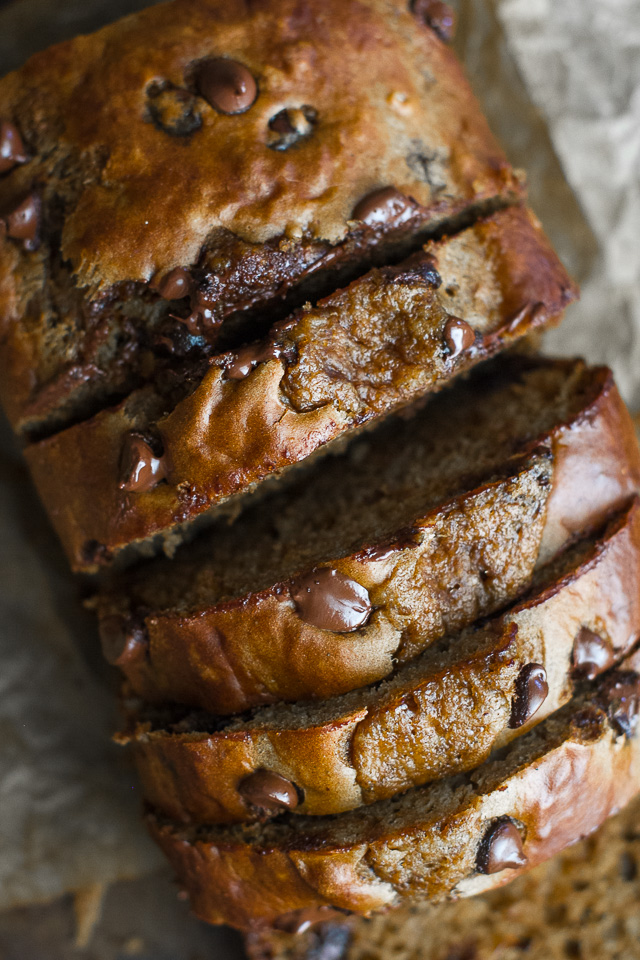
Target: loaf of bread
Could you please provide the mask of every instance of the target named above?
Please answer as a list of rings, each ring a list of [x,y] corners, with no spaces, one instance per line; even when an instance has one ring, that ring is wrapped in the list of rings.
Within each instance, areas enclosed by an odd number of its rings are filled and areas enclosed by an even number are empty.
[[[118,578],[99,602],[104,654],[125,671],[134,693],[150,701],[186,703],[222,715],[277,701],[326,698],[378,681],[437,639],[499,609],[527,588],[537,565],[546,563],[568,539],[602,523],[611,510],[621,507],[640,485],[640,458],[633,425],[607,370],[572,361],[507,358],[432,400],[423,412],[354,443],[344,458],[333,458],[298,486],[245,513],[231,528],[220,528],[185,546],[175,560],[160,560]]]
[[[473,898],[435,905],[426,902],[366,920],[328,915],[326,911],[303,913],[276,928],[257,929],[245,938],[249,960],[434,960],[578,960],[636,960],[640,935],[638,904],[640,900],[640,800],[636,799],[595,833],[506,886]]]
[[[74,570],[103,576],[94,596],[104,653],[124,673],[125,743],[131,744],[141,774],[149,829],[171,861],[198,917],[246,929],[328,922],[321,960],[336,960],[356,922],[334,920],[488,891],[507,882],[592,831],[640,790],[640,454],[631,421],[608,370],[529,354],[537,334],[557,322],[578,293],[525,203],[523,182],[494,141],[448,44],[454,17],[440,0],[172,0],[39,54],[0,82],[0,398],[21,440],[33,478]],[[269,937],[254,935],[251,950],[269,955]]]
[[[636,730],[640,707],[640,654],[636,653],[560,710],[468,775],[455,776],[335,817],[285,816],[262,825],[181,826],[151,814],[148,818],[151,832],[173,865],[180,883],[188,890],[194,913],[205,920],[246,928],[257,922],[272,922],[287,912],[325,906],[365,915],[414,901],[469,896],[505,883],[590,833],[634,796],[640,787],[640,739]]]
[[[613,520],[602,535],[572,547],[537,575],[534,589],[507,612],[481,627],[448,637],[402,667],[387,682],[320,703],[264,708],[253,715],[217,724],[210,715],[176,710],[131,710],[130,729],[120,740],[132,742],[144,795],[153,808],[175,820],[209,823],[265,819],[289,810],[298,814],[335,814],[403,792],[410,787],[469,770],[565,704],[585,675],[592,678],[624,657],[640,634],[640,504],[636,501]]]

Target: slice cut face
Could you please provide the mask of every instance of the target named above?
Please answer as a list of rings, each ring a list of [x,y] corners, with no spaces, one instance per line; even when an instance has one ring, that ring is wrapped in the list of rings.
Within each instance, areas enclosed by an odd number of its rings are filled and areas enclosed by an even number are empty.
[[[446,779],[337,817],[298,817],[289,814],[263,825],[182,827],[150,814],[149,828],[176,870],[178,880],[189,894],[194,912],[204,920],[246,928],[257,922],[271,922],[292,911],[326,907],[367,915],[419,900],[439,901],[452,896],[467,896],[504,884],[592,831],[640,791],[640,740],[636,729],[640,710],[639,655],[635,653],[538,726],[469,774]]]
[[[474,378],[442,393],[411,419],[391,423],[353,443],[343,456],[327,459],[305,482],[251,508],[230,527],[219,527],[182,548],[174,560],[159,560],[116,578],[98,600],[105,654],[125,671],[134,693],[149,701],[185,703],[223,716],[273,702],[328,698],[379,681],[434,642],[505,606],[527,589],[538,566],[549,561],[567,541],[603,524],[610,511],[621,508],[640,485],[640,456],[632,423],[606,368],[587,368],[582,362],[510,357],[478,371]]]
[[[522,198],[523,187],[492,136],[454,54],[404,2],[339,0],[310,4],[302,17],[294,0],[270,0],[250,9],[220,0],[190,0],[157,6],[39,54],[0,81],[0,120],[9,151],[0,171],[0,339],[0,394],[17,432],[41,436],[88,415],[164,371],[169,356],[207,357],[221,335],[244,330],[252,340],[266,319],[294,306],[324,294],[376,264],[401,257],[416,241]],[[226,111],[221,91],[232,97],[236,81],[250,94],[239,110]]]
[[[339,813],[395,795],[414,786],[469,770],[568,702],[577,686],[622,660],[640,634],[640,505],[636,499],[628,509],[612,519],[603,535],[573,545],[536,575],[534,588],[512,608],[485,625],[445,639],[399,669],[390,681],[317,704],[279,705],[224,723],[210,715],[170,709],[152,711],[130,702],[130,728],[119,740],[132,744],[145,798],[158,811],[170,819],[206,823],[246,821],[276,816],[287,810],[300,814],[322,815]]]
[[[169,553],[200,524],[222,511],[238,511],[242,497],[341,440],[436,391],[462,373],[534,331],[556,323],[576,292],[532,216],[519,206],[498,213],[453,236],[430,242],[399,264],[376,268],[312,306],[305,306],[272,327],[267,336],[224,353],[184,358],[118,404],[26,448],[26,454],[36,485],[75,569],[91,571],[116,559],[120,563],[163,548]],[[161,470],[147,469],[151,459],[159,460]]]

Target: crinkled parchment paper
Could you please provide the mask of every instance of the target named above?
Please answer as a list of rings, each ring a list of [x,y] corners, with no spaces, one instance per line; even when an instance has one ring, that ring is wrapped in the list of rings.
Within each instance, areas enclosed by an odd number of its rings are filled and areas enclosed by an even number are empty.
[[[640,220],[640,0],[461,0],[458,47],[494,128],[515,164],[529,171],[531,202],[569,268],[583,284],[583,301],[571,309],[563,327],[548,340],[554,350],[586,353],[590,360],[612,363],[627,400],[640,405]],[[143,873],[159,863],[139,821],[135,779],[122,753],[108,743],[114,721],[112,695],[98,666],[95,626],[82,612],[61,554],[36,504],[17,453],[5,438],[0,469],[0,907],[54,897],[60,893]],[[0,74],[19,64],[31,51],[144,5],[138,0],[15,0],[0,8]]]

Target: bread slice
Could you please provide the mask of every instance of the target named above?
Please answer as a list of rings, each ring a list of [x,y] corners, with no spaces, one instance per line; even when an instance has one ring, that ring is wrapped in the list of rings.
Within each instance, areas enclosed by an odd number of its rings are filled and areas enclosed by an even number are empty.
[[[194,364],[130,395],[121,404],[28,447],[25,453],[38,489],[75,570],[92,571],[116,558],[123,562],[137,552],[172,551],[196,521],[211,517],[223,504],[236,511],[242,495],[304,461],[330,443],[415,401],[534,330],[556,322],[576,292],[532,216],[520,207],[493,215],[458,235],[433,242],[398,266],[375,269],[312,307],[304,307],[285,322],[274,325],[268,338]]]
[[[290,911],[327,906],[366,915],[413,901],[469,896],[505,883],[590,833],[640,791],[640,740],[636,730],[640,707],[640,655],[636,653],[580,696],[470,774],[450,778],[336,817],[286,817],[261,825],[183,827],[150,814],[150,831],[173,865],[179,882],[188,890],[193,911],[204,920],[245,928],[256,922],[269,922]]]
[[[609,511],[621,507],[640,484],[640,457],[633,425],[606,368],[586,368],[582,362],[512,357],[480,370],[472,380],[443,393],[409,420],[395,422],[354,443],[343,457],[332,458],[299,486],[254,507],[229,528],[220,527],[183,548],[173,561],[160,560],[117,578],[98,602],[105,655],[124,669],[134,693],[150,701],[175,701],[225,715],[281,700],[323,699],[379,681],[438,639],[500,609],[526,589],[537,565],[544,564],[571,538],[603,523]]]
[[[2,160],[0,207],[4,237],[0,245],[0,389],[3,403],[19,432],[51,432],[145,381],[166,355],[166,340],[178,354],[207,355],[223,324],[251,330],[282,308],[282,295],[299,304],[390,257],[442,226],[521,197],[523,188],[492,136],[454,54],[404,0],[308,0],[301,15],[298,0],[268,0],[257,5],[230,4],[224,0],[172,0],[42,52],[0,81],[0,120],[11,128],[13,146]]]
[[[314,915],[302,913],[273,929],[256,930],[247,936],[245,945],[249,960],[424,960],[566,960],[571,957],[595,960],[635,960],[638,942],[638,903],[640,899],[640,832],[640,798],[636,799],[593,834],[505,886],[474,898],[439,904],[423,903],[370,919],[318,912]]]
[[[580,543],[538,573],[534,590],[507,612],[486,625],[446,639],[400,668],[388,682],[318,704],[280,705],[222,724],[209,715],[173,710],[135,712],[121,741],[132,743],[145,798],[156,809],[172,819],[203,823],[247,821],[276,815],[289,808],[297,814],[325,815],[339,813],[386,798],[412,787],[470,769],[569,701],[576,685],[588,674],[592,678],[624,657],[640,634],[640,504],[636,499],[630,507],[610,522],[603,536]],[[277,789],[291,791],[281,802],[261,786],[267,772],[276,775]]]

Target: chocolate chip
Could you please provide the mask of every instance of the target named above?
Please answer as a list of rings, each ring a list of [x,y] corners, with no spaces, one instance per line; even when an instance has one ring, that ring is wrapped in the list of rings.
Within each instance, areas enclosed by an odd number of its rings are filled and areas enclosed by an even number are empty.
[[[216,314],[215,309],[217,298],[215,292],[199,288],[192,292],[190,305],[192,313],[185,317],[174,317],[186,326],[190,333],[195,336],[203,336],[207,330],[217,326],[221,321],[221,317]]]
[[[157,291],[163,299],[170,300],[180,300],[192,294],[194,283],[188,269],[178,266],[164,275],[156,274],[152,279],[150,283],[151,289]]]
[[[100,621],[99,630],[102,649],[105,659],[112,665],[121,667],[140,662],[146,658],[148,647],[148,641],[144,627],[131,619],[116,615],[112,615],[104,618]]]
[[[419,528],[408,526],[397,533],[395,537],[391,540],[386,540],[374,545],[366,547],[360,551],[359,556],[368,561],[380,561],[386,559],[402,550],[414,548],[418,546],[420,542],[418,538],[420,533]]]
[[[572,671],[575,676],[591,680],[612,665],[614,661],[614,651],[610,642],[589,628],[583,626],[578,633],[574,643],[572,654]]]
[[[332,920],[341,915],[340,911],[328,905],[321,905],[302,909],[281,915],[274,921],[273,928],[292,934],[302,934],[313,926]]]
[[[515,684],[515,695],[512,701],[512,709],[509,724],[510,728],[517,728],[523,725],[532,718],[542,705],[548,695],[549,688],[544,667],[537,663],[530,663],[521,669]]]
[[[120,489],[130,492],[146,492],[157,486],[160,481],[166,478],[166,466],[162,456],[154,450],[154,442],[136,431],[126,434],[122,450],[120,464]]]
[[[199,92],[212,107],[221,113],[231,115],[244,113],[251,107],[257,98],[258,92],[256,81],[247,67],[236,61],[223,58],[217,58],[204,61],[199,65],[197,75],[197,84]]]
[[[16,165],[28,162],[29,158],[25,150],[21,136],[16,126],[10,122],[4,121],[0,123],[0,174],[6,173],[15,167]]]
[[[267,143],[268,148],[278,151],[284,151],[298,144],[310,136],[317,121],[317,112],[311,107],[305,105],[298,108],[287,108],[282,110],[269,120],[268,126],[269,132]]]
[[[147,108],[149,117],[156,128],[171,136],[178,137],[185,137],[191,135],[202,127],[202,119],[201,110],[202,102],[189,91],[167,84],[157,83],[151,85],[148,90]]]
[[[474,345],[475,341],[475,333],[472,327],[465,321],[456,317],[451,317],[445,322],[444,333],[444,341],[450,358],[454,358]]]
[[[419,180],[428,184],[433,193],[440,193],[447,185],[448,156],[442,151],[429,149],[421,139],[412,139],[411,144],[412,148],[405,158],[406,163],[413,175]]]
[[[438,289],[442,283],[442,279],[437,269],[437,263],[434,257],[423,252],[419,252],[398,265],[381,268],[380,272],[385,280],[395,283],[424,283]]]
[[[0,222],[4,232],[10,238],[23,241],[24,248],[29,251],[37,250],[39,243],[39,231],[41,206],[39,196],[34,193],[25,198],[13,211],[5,216]]]
[[[481,873],[488,874],[496,873],[506,869],[513,869],[526,865],[527,859],[524,853],[521,835],[515,823],[509,818],[503,817],[493,822],[486,831],[479,847],[476,862],[477,868]]]
[[[412,200],[393,187],[385,187],[371,193],[358,202],[353,211],[352,218],[374,228],[403,223],[413,217],[417,210],[417,204]]]
[[[262,768],[242,779],[238,787],[238,792],[245,803],[256,810],[263,816],[271,816],[279,814],[286,810],[296,809],[303,799],[301,792],[294,783],[277,773]]]
[[[331,568],[317,569],[293,582],[290,589],[298,614],[302,620],[321,629],[337,632],[351,632],[364,625],[371,615],[371,605],[368,592],[362,585]]]
[[[433,30],[443,42],[448,43],[452,41],[455,34],[456,17],[454,12],[450,6],[440,0],[413,0],[411,7],[413,14]]]
[[[640,707],[640,676],[634,671],[616,671],[611,673],[602,684],[598,698],[606,710],[610,721],[615,730],[628,737],[633,736],[638,722]]]
[[[228,361],[225,367],[225,378],[239,380],[243,379],[260,363],[282,357],[287,352],[280,345],[271,341],[247,345],[229,355]]]

